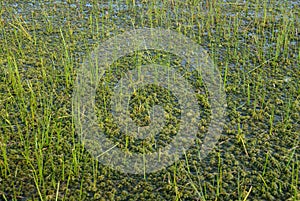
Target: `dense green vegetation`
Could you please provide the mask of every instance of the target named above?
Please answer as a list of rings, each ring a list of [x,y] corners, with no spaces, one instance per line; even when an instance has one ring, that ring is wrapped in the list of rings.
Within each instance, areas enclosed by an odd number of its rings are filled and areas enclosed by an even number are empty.
[[[180,1],[174,0],[156,1],[141,0],[101,1],[53,0],[46,2],[40,0],[10,1],[0,2],[0,200],[202,200],[300,200],[299,179],[300,155],[300,92],[299,1],[259,0],[240,1],[222,0],[203,1],[193,0]],[[203,47],[209,54],[220,71],[227,98],[226,123],[217,145],[203,161],[199,159],[199,149],[209,123],[210,106],[204,84],[199,76],[189,82],[195,87],[202,117],[198,124],[199,130],[195,144],[182,158],[169,167],[155,173],[140,175],[126,174],[110,168],[100,163],[85,150],[76,132],[72,112],[72,97],[76,75],[85,57],[104,41],[126,31],[145,27],[170,29],[188,37]],[[149,151],[168,143],[176,133],[177,125],[180,120],[180,111],[174,96],[154,86],[140,89],[133,94],[130,111],[137,124],[146,125],[149,120],[147,111],[155,104],[161,104],[168,113],[169,126],[164,129],[157,140],[137,141],[118,132],[118,126],[107,111],[106,105],[111,95],[111,89],[123,73],[140,65],[154,63],[168,65],[184,75],[189,74],[179,57],[164,52],[152,50],[136,52],[120,59],[111,66],[110,73],[102,81],[111,84],[98,86],[97,92],[97,108],[100,127],[105,130],[106,135],[117,143],[120,148],[139,151],[143,145]]]

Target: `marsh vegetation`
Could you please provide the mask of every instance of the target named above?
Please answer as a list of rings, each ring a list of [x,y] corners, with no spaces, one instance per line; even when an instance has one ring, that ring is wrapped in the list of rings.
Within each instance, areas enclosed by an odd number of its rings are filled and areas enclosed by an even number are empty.
[[[46,1],[32,0],[30,1],[1,1],[0,6],[0,191],[0,200],[202,200],[300,200],[299,160],[300,148],[300,98],[299,1],[259,0],[242,1],[220,0],[205,1],[191,0],[182,1],[172,0],[167,1],[147,0],[96,1],[56,0]],[[85,150],[76,133],[72,111],[72,95],[77,72],[84,59],[99,43],[126,31],[145,27],[170,29],[190,38],[202,46],[210,55],[221,74],[227,102],[226,123],[217,145],[204,160],[200,160],[199,153],[201,142],[209,124],[210,106],[205,86],[199,75],[188,81],[194,86],[201,111],[201,118],[198,123],[199,130],[195,144],[183,157],[172,165],[158,172],[141,175],[126,174],[110,168],[101,164]],[[153,50],[136,52],[120,59],[114,63],[103,81],[110,84],[99,84],[97,91],[97,108],[99,120],[99,127],[105,130],[106,135],[124,150],[139,151],[143,147],[150,152],[168,143],[176,133],[180,112],[176,97],[160,88],[153,86],[139,89],[132,95],[130,105],[131,117],[141,126],[149,124],[148,110],[155,104],[160,104],[168,114],[167,125],[156,139],[136,141],[131,137],[121,135],[108,110],[112,87],[124,73],[140,65],[154,63],[171,66],[184,76],[190,77],[192,73],[186,70],[187,64],[175,55]]]

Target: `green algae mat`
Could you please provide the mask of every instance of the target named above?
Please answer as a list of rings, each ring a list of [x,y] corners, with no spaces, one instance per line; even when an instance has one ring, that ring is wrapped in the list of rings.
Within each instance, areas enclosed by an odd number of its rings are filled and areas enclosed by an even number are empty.
[[[159,200],[197,200],[201,201],[250,200],[277,200],[300,201],[300,97],[299,0],[286,0],[217,0],[207,1],[191,0],[181,1],[173,0],[157,1],[139,0],[103,1],[51,0],[46,2],[38,0],[13,1],[9,0],[0,2],[0,200],[10,201],[43,200]]]

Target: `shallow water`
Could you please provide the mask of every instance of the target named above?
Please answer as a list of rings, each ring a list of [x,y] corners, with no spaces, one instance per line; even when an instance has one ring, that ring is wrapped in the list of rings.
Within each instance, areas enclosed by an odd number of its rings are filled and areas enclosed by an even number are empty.
[[[44,199],[55,200],[57,190],[59,200],[145,200],[173,200],[177,198],[183,200],[216,200],[243,200],[250,188],[249,200],[297,200],[299,196],[299,132],[300,128],[299,41],[298,31],[299,27],[299,1],[269,1],[264,12],[263,5],[250,1],[223,1],[211,10],[205,2],[194,5],[179,1],[174,6],[165,2],[135,1],[127,1],[84,2],[74,1],[69,3],[62,1],[41,2],[37,1],[6,1],[1,3],[0,64],[0,120],[1,146],[0,159],[1,181],[0,194],[8,199],[33,200],[40,199],[38,187]],[[219,70],[224,81],[226,76],[225,88],[227,103],[226,124],[217,145],[205,159],[199,160],[201,144],[209,123],[209,103],[207,103],[207,92],[200,78],[195,75],[190,82],[194,84],[203,117],[199,122],[198,142],[187,152],[186,158],[181,158],[177,163],[156,173],[146,175],[129,175],[107,167],[96,162],[84,148],[74,130],[74,121],[72,117],[72,95],[76,76],[84,58],[100,43],[127,30],[152,26],[172,29],[182,33],[198,43],[209,53]],[[131,150],[140,151],[140,145],[145,141],[136,141],[117,132],[118,126],[106,112],[105,103],[111,96],[110,85],[99,85],[99,126],[106,129],[107,135],[124,147],[127,138]],[[168,61],[184,76],[188,77],[192,72],[186,70],[187,62],[167,54],[143,52],[137,55],[140,63],[149,63],[148,58],[153,57],[151,61],[163,64]],[[107,79],[116,82],[124,72],[131,69],[137,62],[134,55],[120,59],[114,65],[114,69]],[[177,110],[170,110],[169,120],[176,122],[164,131],[170,135],[163,134],[157,138],[158,147],[169,141],[176,133]],[[139,108],[138,102],[144,101],[144,95],[132,102],[132,110]],[[134,116],[142,119],[148,117],[142,112]],[[148,145],[148,151],[155,150],[151,140]],[[166,97],[163,103],[172,108]],[[150,102],[155,99],[149,93]],[[7,158],[9,169],[4,165]]]

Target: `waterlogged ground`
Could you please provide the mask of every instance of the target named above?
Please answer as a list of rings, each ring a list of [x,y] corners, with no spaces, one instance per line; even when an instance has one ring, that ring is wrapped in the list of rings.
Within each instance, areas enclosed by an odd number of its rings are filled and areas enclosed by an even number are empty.
[[[166,1],[72,1],[36,1],[3,1],[0,5],[0,180],[0,200],[295,200],[300,200],[299,159],[300,105],[299,1],[217,1],[205,2],[193,0],[183,1],[170,0]],[[200,160],[199,151],[210,121],[210,105],[207,92],[200,76],[196,74],[189,81],[194,87],[202,118],[198,122],[197,142],[183,156],[180,160],[158,172],[140,175],[126,174],[97,162],[84,147],[75,131],[74,119],[72,115],[72,97],[76,76],[84,58],[100,43],[112,37],[129,30],[146,27],[171,29],[187,36],[207,50],[220,72],[226,94],[227,107],[225,117],[225,126],[218,142],[205,159]],[[171,66],[186,78],[193,74],[184,61],[168,53],[154,50],[136,52],[121,58],[111,66],[109,73],[101,81],[97,90],[96,108],[99,126],[105,131],[106,136],[127,152],[153,151],[169,142],[176,135],[180,118],[180,108],[175,96],[156,86],[138,89],[131,97],[130,108],[131,117],[141,126],[149,124],[149,108],[156,104],[161,104],[168,115],[166,119],[168,124],[155,139],[137,141],[121,133],[108,110],[112,89],[125,72],[143,64],[153,63]]]

